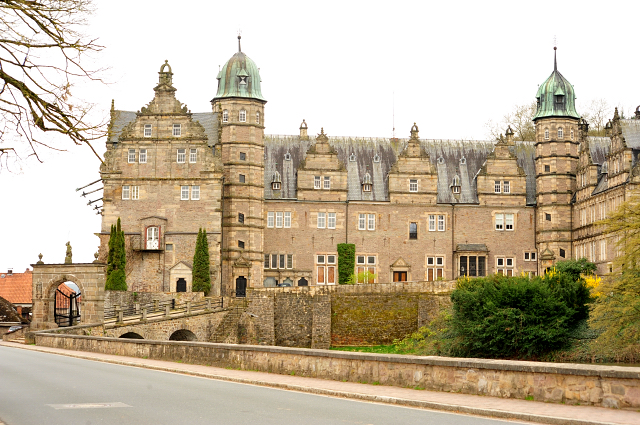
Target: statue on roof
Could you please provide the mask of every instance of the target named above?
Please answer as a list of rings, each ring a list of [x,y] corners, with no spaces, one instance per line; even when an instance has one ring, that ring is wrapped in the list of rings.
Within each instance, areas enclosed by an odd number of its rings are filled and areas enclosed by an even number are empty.
[[[66,249],[65,264],[72,264],[72,248],[70,244],[70,242],[69,240],[66,244]]]

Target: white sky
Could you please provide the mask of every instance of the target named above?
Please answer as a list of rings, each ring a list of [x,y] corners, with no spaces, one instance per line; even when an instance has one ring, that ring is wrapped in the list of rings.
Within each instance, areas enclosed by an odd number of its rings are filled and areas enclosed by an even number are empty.
[[[101,107],[97,120],[107,117],[111,99],[115,99],[116,109],[138,110],[152,99],[160,67],[167,58],[173,70],[177,98],[195,112],[208,112],[217,87],[217,71],[237,50],[237,30],[242,30],[242,49],[261,68],[262,92],[267,101],[265,116],[267,134],[296,134],[303,118],[308,122],[310,134],[319,133],[321,125],[329,135],[391,137],[394,93],[396,136],[407,137],[414,120],[419,125],[421,138],[486,139],[486,121],[497,121],[516,105],[532,101],[539,86],[553,70],[553,36],[558,38],[558,69],[575,86],[579,106],[593,99],[605,98],[611,106],[621,105],[628,115],[640,102],[638,79],[637,21],[640,9],[638,1],[619,1],[614,4],[590,1],[458,1],[454,2],[402,1],[385,2],[359,1],[286,2],[280,1],[240,1],[236,2],[135,0],[97,0],[97,9],[86,32],[106,48],[96,56],[97,66],[110,68],[103,74],[109,85],[94,84],[75,89],[74,94]],[[42,253],[47,264],[64,261],[65,242],[72,241],[75,262],[91,262],[97,248],[100,219],[74,189],[98,179],[98,161],[86,147],[75,147],[62,140],[69,150],[60,154],[40,149],[43,165],[31,158],[21,163],[22,169],[0,170],[0,272],[10,267],[20,273]],[[103,140],[94,144],[99,153],[105,152]]]

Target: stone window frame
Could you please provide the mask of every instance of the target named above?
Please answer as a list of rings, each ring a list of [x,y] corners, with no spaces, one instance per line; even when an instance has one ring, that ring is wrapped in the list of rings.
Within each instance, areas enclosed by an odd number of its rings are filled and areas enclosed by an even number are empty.
[[[222,111],[222,122],[224,123],[228,123],[229,121],[229,114],[227,109],[226,109]]]
[[[440,278],[445,278],[445,260],[446,256],[442,255],[430,254],[426,254],[425,259],[425,281],[434,281]],[[429,274],[431,274],[432,279],[429,279]]]
[[[417,193],[419,189],[419,183],[418,179],[410,179],[409,182],[409,192],[413,193]]]
[[[136,161],[136,149],[128,149],[128,163],[135,163]]]
[[[359,213],[358,218],[358,230],[366,230],[366,222],[367,218],[365,213]]]
[[[502,193],[502,186],[501,181],[497,180],[498,181],[494,181],[494,193]]]
[[[246,153],[244,152],[240,152],[239,155],[239,159],[242,161],[246,161]]]
[[[198,185],[192,185],[191,188],[191,200],[200,200],[200,186]]]
[[[258,110],[256,113],[256,124],[260,124],[260,113]]]
[[[324,176],[323,183],[323,190],[329,190],[331,189],[330,176]]]
[[[335,229],[336,227],[337,218],[336,217],[336,212],[328,212],[327,215],[327,229]]]
[[[572,127],[570,130],[570,139],[573,140],[574,140],[574,131]]]
[[[326,213],[324,212],[318,212],[317,215],[317,228],[320,229],[325,229],[326,227]]]
[[[314,190],[318,190],[321,189],[321,176],[314,176]]]
[[[138,155],[139,161],[139,163],[147,163],[147,149],[145,148],[141,148],[139,151],[139,157]]]
[[[179,163],[185,163],[186,161],[186,148],[179,148],[177,149],[177,153],[176,162]]]
[[[515,227],[516,219],[517,214],[513,212],[495,212],[494,215],[494,231],[515,231]],[[508,228],[509,225],[512,228]]]
[[[523,260],[529,262],[537,262],[537,252],[535,251],[525,251],[524,254]]]
[[[418,222],[410,222],[409,225],[409,240],[418,240]],[[412,231],[412,227],[415,227],[415,231],[413,233]]]
[[[314,259],[316,283],[318,285],[335,285],[338,283],[337,264],[337,253],[331,253],[321,252],[314,255]],[[328,282],[330,273],[329,272],[329,268],[333,268],[333,275],[334,281],[331,283]],[[318,280],[319,274],[319,270],[321,266],[323,270],[322,282]],[[331,257],[333,257],[333,261],[329,261]],[[322,261],[319,260],[322,256]]]
[[[284,214],[284,228],[291,228],[292,216],[291,211],[285,211]]]
[[[546,128],[544,130],[544,140],[550,140],[550,137],[549,130],[550,129]]]
[[[189,163],[196,163],[197,161],[197,148],[190,148],[189,157]]]
[[[514,257],[500,256],[495,256],[495,264],[496,274],[507,276],[515,276],[516,272],[516,260]]]
[[[180,188],[180,200],[189,200],[189,186],[187,185],[181,185]]]
[[[510,181],[504,181],[502,182],[503,188],[503,193],[507,194],[510,193]]]
[[[376,215],[374,214],[367,214],[367,230],[370,231],[375,231],[376,227]]]
[[[276,212],[275,215],[275,228],[283,228],[284,222],[284,216],[283,212]]]
[[[144,124],[143,131],[143,137],[147,138],[152,137],[152,130],[153,128],[152,124]]]
[[[564,138],[564,131],[563,127],[558,127],[557,132],[557,136],[559,140],[565,139]]]
[[[130,192],[131,200],[139,200],[139,186],[130,186]]]
[[[246,176],[243,174],[239,174],[239,183],[246,183]]]
[[[377,276],[374,276],[373,281],[371,282],[368,281],[368,275],[363,275],[364,281],[360,281],[358,275],[361,271],[359,270],[362,269],[362,273],[364,274],[365,271],[369,272],[373,269],[373,274],[377,275],[378,266],[379,266],[377,256],[377,254],[363,253],[356,254],[355,274],[357,283],[363,283],[361,284],[369,283],[376,283]],[[362,262],[361,263],[360,258],[363,258]],[[373,259],[373,262],[370,260]]]
[[[123,200],[129,200],[130,198],[130,185],[123,185],[122,188],[122,192],[121,196]]]
[[[247,111],[245,109],[241,109],[238,116],[239,118],[239,122],[246,122],[247,115]]]
[[[275,226],[275,212],[267,212],[267,228],[274,228]]]
[[[181,124],[173,124],[172,129],[172,136],[175,137],[181,137]]]

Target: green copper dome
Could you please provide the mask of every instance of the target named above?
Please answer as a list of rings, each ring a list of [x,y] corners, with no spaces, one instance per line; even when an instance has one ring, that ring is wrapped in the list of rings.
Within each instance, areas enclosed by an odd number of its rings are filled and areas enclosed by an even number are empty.
[[[238,97],[265,100],[262,96],[260,85],[261,81],[258,68],[254,62],[240,50],[240,36],[238,36],[238,52],[230,58],[218,74],[217,78],[218,82],[218,87],[216,95],[214,99]]]
[[[541,118],[552,117],[570,117],[579,119],[580,117],[575,108],[575,94],[573,86],[562,75],[557,69],[557,63],[555,55],[555,47],[554,49],[554,71],[544,83],[540,86],[536,95],[537,101],[537,111],[533,118],[534,121]]]

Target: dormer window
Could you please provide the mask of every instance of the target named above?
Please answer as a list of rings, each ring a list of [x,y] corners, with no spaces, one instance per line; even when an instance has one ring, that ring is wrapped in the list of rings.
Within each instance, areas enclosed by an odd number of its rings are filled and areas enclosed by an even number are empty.
[[[246,85],[248,82],[248,78],[249,74],[247,73],[245,69],[241,69],[237,74],[237,75],[239,79],[239,85]]]
[[[537,108],[540,108],[541,104],[541,98],[539,97],[535,98],[537,99]]]
[[[273,183],[272,181],[272,190],[280,190],[281,186],[280,188],[281,183],[279,182],[274,181]]]
[[[451,184],[452,193],[457,194],[459,194],[461,190],[460,181],[460,180],[459,176],[455,175],[453,179],[452,186]]]
[[[381,160],[381,159],[378,153],[376,153],[373,159],[374,164],[375,163],[379,163]]]
[[[352,152],[349,158],[350,163],[351,162],[355,162],[356,160],[356,158],[355,153]]]
[[[229,115],[228,110],[224,109],[222,113],[222,121],[223,123],[227,123],[229,118]]]
[[[239,84],[242,85],[246,85],[247,83],[246,78],[248,77],[244,76],[240,76],[239,79],[240,79]]]
[[[242,122],[246,122],[246,110],[240,110],[239,115],[239,121]]]
[[[284,159],[284,160],[289,161],[291,160],[291,155],[288,151],[286,154],[285,152]]]
[[[561,127],[559,127],[557,131],[558,138],[559,140],[563,139],[563,128]]]
[[[555,102],[557,105],[561,105],[564,104],[565,100],[565,96],[563,95],[555,95]]]
[[[280,173],[276,170],[273,175],[271,184],[272,188],[272,190],[280,190],[281,186],[281,178]]]
[[[372,190],[372,180],[370,174],[367,172],[364,177],[362,184],[362,188],[363,192],[371,192]]]

